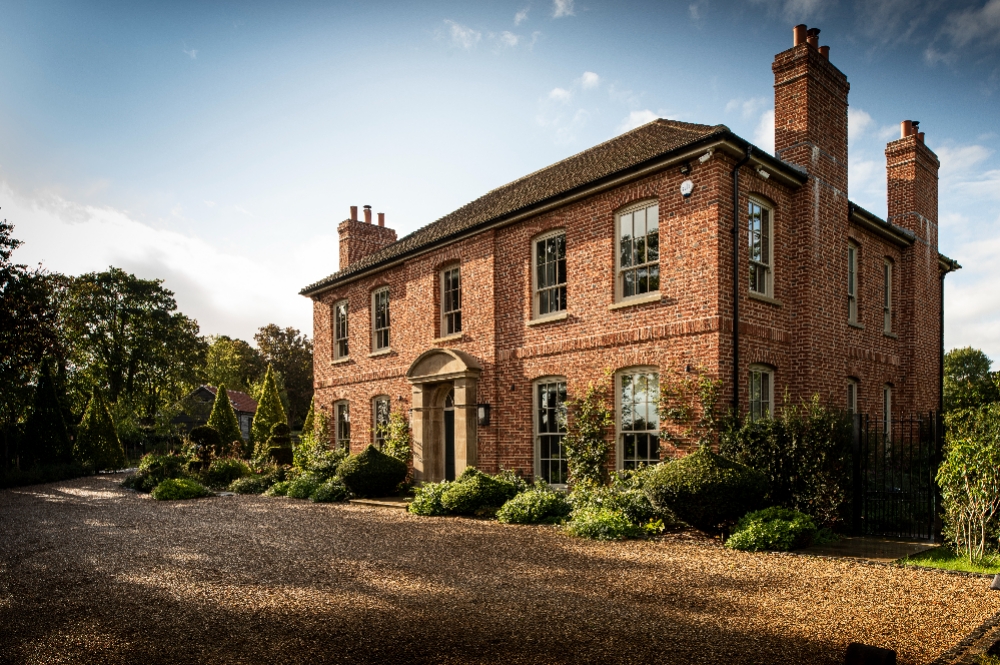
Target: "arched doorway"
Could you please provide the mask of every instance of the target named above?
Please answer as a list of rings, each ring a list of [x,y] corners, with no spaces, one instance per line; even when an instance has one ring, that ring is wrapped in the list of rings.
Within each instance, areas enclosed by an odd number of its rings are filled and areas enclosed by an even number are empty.
[[[415,481],[436,481],[456,478],[468,466],[477,464],[477,425],[476,412],[478,379],[482,368],[476,359],[463,352],[451,349],[432,349],[422,354],[413,362],[406,375],[412,386],[412,407],[411,425],[413,436],[413,460]]]

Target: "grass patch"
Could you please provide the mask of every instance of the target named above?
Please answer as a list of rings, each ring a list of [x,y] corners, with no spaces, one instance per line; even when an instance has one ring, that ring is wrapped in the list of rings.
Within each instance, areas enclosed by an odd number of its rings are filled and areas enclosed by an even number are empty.
[[[990,574],[1000,574],[1000,555],[988,555],[980,561],[971,562],[963,556],[956,554],[944,545],[918,554],[900,559],[900,563],[905,565],[929,567],[962,572]]]

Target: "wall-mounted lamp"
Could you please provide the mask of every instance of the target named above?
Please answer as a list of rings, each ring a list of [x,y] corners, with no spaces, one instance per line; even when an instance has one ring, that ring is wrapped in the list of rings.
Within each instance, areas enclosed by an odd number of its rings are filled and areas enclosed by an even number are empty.
[[[712,156],[714,152],[714,149],[709,149],[705,154],[701,155],[698,159],[699,163],[704,163],[708,161]]]
[[[680,168],[680,173],[686,175],[690,173],[691,172],[691,168],[690,163],[685,162]]]
[[[764,179],[768,179],[771,175],[762,167],[758,167],[757,171],[758,175]]]
[[[489,403],[477,404],[477,418],[479,426],[489,426],[490,420],[491,407]]]

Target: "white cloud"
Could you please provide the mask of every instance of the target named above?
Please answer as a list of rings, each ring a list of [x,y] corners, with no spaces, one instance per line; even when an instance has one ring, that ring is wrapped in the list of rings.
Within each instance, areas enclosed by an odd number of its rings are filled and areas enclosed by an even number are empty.
[[[980,8],[969,8],[951,13],[946,19],[942,32],[948,36],[954,46],[961,48],[973,42],[981,42],[986,45],[1000,45],[1000,0],[990,0]]]
[[[184,54],[188,55],[192,60],[197,58],[198,50],[196,49],[189,49],[183,48],[182,50]]]
[[[145,279],[163,278],[165,288],[174,291],[180,311],[198,320],[203,334],[229,334],[250,340],[255,329],[269,322],[293,326],[312,336],[312,309],[310,301],[297,294],[303,286],[335,270],[330,257],[339,256],[335,234],[312,236],[293,249],[294,261],[287,255],[263,261],[227,252],[198,237],[146,225],[113,208],[82,205],[54,195],[24,195],[0,181],[0,196],[4,201],[4,214],[15,227],[14,235],[25,243],[15,256],[21,263],[41,263],[49,270],[73,275],[119,267]]]
[[[527,20],[528,14],[530,7],[526,7],[515,14],[514,21],[514,25],[517,26],[526,20]]]
[[[969,346],[981,349],[994,359],[1000,358],[1000,289],[994,288],[1000,281],[1000,262],[995,261],[1000,249],[1000,238],[978,238],[974,241],[955,248],[952,258],[957,258],[964,268],[945,279],[945,340],[946,348]]]
[[[697,1],[689,5],[688,10],[690,18],[695,21],[699,21],[704,17],[703,10],[708,4],[708,0],[697,0]]]
[[[860,139],[869,128],[873,126],[875,122],[871,115],[863,110],[852,107],[848,107],[848,137],[849,145]]]
[[[746,100],[740,99],[734,99],[729,101],[725,107],[726,112],[733,112],[739,110],[743,118],[746,119],[756,115],[771,101],[767,98],[763,97],[757,97]]]
[[[934,148],[941,163],[940,175],[942,179],[966,174],[974,167],[986,160],[992,152],[985,147],[980,145],[956,146],[944,145]]]
[[[574,0],[553,0],[553,18],[558,18],[566,16],[571,16],[575,15],[574,4]]]
[[[587,71],[582,76],[580,80],[580,84],[583,89],[589,89],[597,87],[600,83],[600,79],[599,75],[593,72]]]
[[[824,8],[824,0],[751,0],[752,4],[763,5],[767,7],[770,14],[782,14],[786,20],[799,21],[817,17],[821,15]],[[825,4],[833,4],[829,2]]]
[[[774,154],[774,110],[771,109],[764,112],[761,116],[754,130],[753,137],[753,141],[755,145],[771,154]]]
[[[449,31],[451,42],[454,46],[465,49],[471,49],[477,45],[482,39],[482,33],[467,26],[463,25],[451,20],[444,20],[449,27]]]
[[[508,31],[504,31],[500,33],[498,38],[501,44],[511,47],[515,47],[519,43],[520,37],[517,35]]]
[[[572,93],[566,89],[557,87],[550,91],[548,98],[551,100],[562,103],[568,103],[572,98]]]
[[[658,119],[659,115],[648,109],[633,111],[626,117],[618,128],[616,133],[622,133],[628,131]]]
[[[210,208],[214,208],[216,206],[216,202],[207,200],[204,201],[204,202],[206,206]]]

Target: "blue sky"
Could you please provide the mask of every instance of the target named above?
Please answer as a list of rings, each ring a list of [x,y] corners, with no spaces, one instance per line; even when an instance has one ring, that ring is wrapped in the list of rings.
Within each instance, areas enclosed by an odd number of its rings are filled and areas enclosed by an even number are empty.
[[[73,274],[119,265],[145,277],[161,277],[205,332],[247,337],[268,321],[311,331],[311,305],[296,290],[337,269],[336,225],[353,205],[371,204],[402,236],[496,187],[656,117],[725,125],[767,150],[773,145],[773,55],[791,46],[791,27],[800,21],[822,29],[821,40],[851,83],[850,198],[877,213],[885,215],[884,144],[897,137],[901,119],[919,119],[930,146],[941,156],[941,250],[965,266],[947,280],[946,346],[975,345],[1000,360],[1000,355],[1000,141],[1000,0],[875,2],[801,0],[622,2],[595,0],[538,0],[521,2],[325,3],[4,3],[0,31],[0,210],[25,242],[18,260]]]

